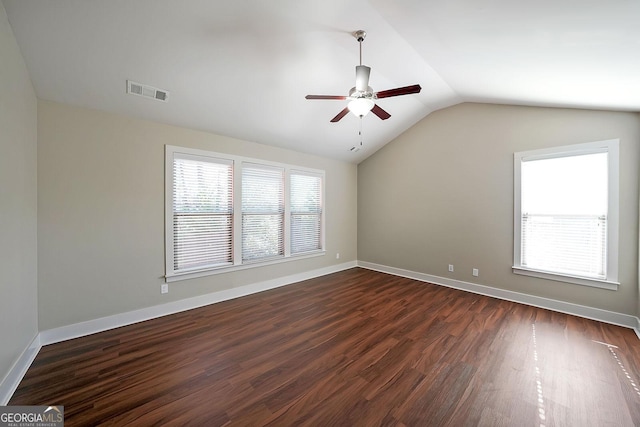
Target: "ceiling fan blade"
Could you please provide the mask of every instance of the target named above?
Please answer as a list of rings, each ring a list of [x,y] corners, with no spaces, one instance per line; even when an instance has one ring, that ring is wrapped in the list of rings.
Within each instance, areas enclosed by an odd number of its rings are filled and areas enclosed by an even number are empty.
[[[415,85],[386,90],[378,92],[375,95],[377,99],[390,97],[410,94],[419,93],[421,90],[421,86],[417,84]]]
[[[306,98],[304,99],[313,100],[346,100],[348,96],[326,95],[308,95],[304,97]]]
[[[362,92],[366,92],[368,87],[369,80],[371,68],[367,66],[362,65],[358,65],[356,68],[356,90]]]
[[[340,120],[349,113],[349,110],[346,106],[342,111],[337,114],[334,118],[329,121],[333,123],[340,121],[338,120]]]
[[[386,111],[380,107],[376,104],[372,108],[371,112],[373,113],[380,118],[380,119],[385,120],[391,117],[391,115]]]

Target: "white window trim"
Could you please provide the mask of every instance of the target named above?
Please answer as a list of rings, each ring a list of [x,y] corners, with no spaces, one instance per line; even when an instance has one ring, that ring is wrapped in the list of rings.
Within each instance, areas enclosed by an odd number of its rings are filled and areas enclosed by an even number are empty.
[[[311,258],[325,255],[325,184],[326,176],[325,171],[293,165],[234,155],[225,154],[198,149],[166,145],[165,151],[165,277],[167,283],[194,278],[277,264],[297,260]],[[193,270],[176,273],[171,272],[169,267],[173,262],[173,191],[173,160],[176,153],[180,154],[206,157],[232,161],[233,167],[233,265]],[[284,257],[272,258],[247,262],[243,263],[241,255],[242,245],[242,188],[241,184],[243,163],[255,164],[281,168],[285,169],[285,222],[284,226],[285,252]],[[296,254],[290,254],[290,222],[289,179],[291,171],[304,172],[322,177],[322,192],[321,196],[323,202],[321,239],[322,249]]]
[[[513,273],[546,279],[611,290],[617,290],[619,285],[618,278],[619,204],[619,139],[608,140],[541,149],[514,153],[514,246]],[[608,198],[607,261],[607,278],[603,280],[584,277],[574,276],[528,268],[521,265],[521,166],[522,160],[536,160],[595,153],[608,152]]]

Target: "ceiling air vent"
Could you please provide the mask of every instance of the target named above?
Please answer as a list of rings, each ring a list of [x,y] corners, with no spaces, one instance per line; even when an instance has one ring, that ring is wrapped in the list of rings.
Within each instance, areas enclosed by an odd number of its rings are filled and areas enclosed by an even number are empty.
[[[161,101],[166,102],[168,101],[169,93],[168,91],[160,89],[147,85],[145,85],[128,80],[127,81],[127,93],[131,94],[145,97],[150,98]]]

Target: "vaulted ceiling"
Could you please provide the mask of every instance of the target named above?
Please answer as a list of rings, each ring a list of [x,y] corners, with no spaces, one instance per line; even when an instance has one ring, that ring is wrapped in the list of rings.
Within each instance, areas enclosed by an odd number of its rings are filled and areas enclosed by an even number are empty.
[[[462,102],[479,102],[640,111],[640,3],[636,0],[541,0],[526,3],[507,0],[273,0],[214,1],[210,0],[2,0],[39,98],[153,120],[356,163],[361,161],[433,111]],[[372,68],[370,84],[376,91],[414,84],[422,85],[422,93],[378,100],[378,104],[392,115],[384,122],[371,113],[362,120],[350,114],[336,124],[328,121],[347,105],[345,101],[305,100],[305,94],[346,95],[355,82],[355,67],[358,63],[358,44],[350,33],[363,28],[368,34],[363,46],[363,63]],[[126,79],[168,90],[171,95],[166,103],[126,94]],[[349,150],[360,144],[359,127],[362,125],[362,149],[356,153]]]

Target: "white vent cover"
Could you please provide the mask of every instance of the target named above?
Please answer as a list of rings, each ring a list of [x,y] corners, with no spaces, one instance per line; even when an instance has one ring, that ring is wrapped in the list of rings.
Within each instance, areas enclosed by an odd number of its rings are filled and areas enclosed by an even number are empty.
[[[127,81],[127,93],[131,94],[150,98],[161,101],[166,102],[168,101],[169,93],[168,91],[160,89],[147,85],[145,85],[128,80]]]

